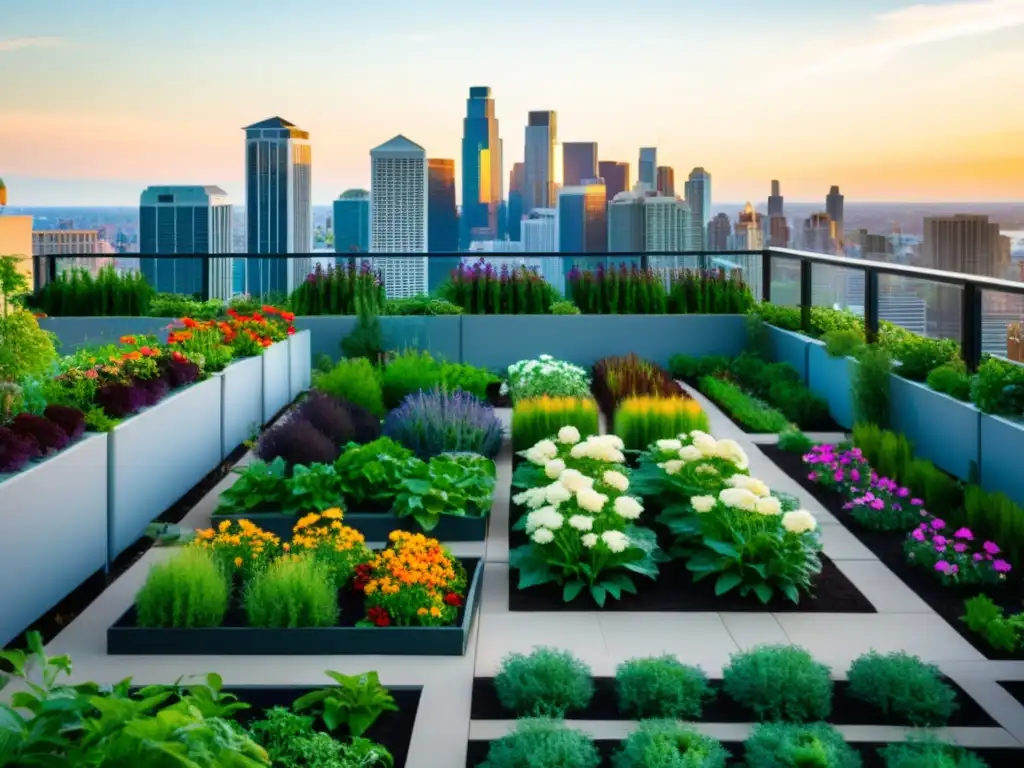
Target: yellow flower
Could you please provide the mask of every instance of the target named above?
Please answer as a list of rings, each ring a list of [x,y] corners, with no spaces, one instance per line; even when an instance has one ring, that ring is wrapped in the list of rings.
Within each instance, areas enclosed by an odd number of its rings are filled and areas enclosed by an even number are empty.
[[[333,520],[339,520],[343,518],[343,511],[339,508],[332,508],[321,512],[321,517]]]
[[[236,567],[241,567],[243,563],[243,558],[239,557],[234,558],[234,563]]]
[[[427,614],[428,613],[428,609],[424,607],[420,607],[417,611],[417,615],[418,615],[422,616]]]

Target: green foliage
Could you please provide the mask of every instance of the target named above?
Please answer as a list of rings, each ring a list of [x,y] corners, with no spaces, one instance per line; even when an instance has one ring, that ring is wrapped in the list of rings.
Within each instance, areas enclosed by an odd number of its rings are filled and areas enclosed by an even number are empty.
[[[577,315],[582,314],[580,310],[572,301],[566,300],[562,300],[553,302],[550,307],[550,314],[557,315]]]
[[[377,275],[372,270],[359,268],[353,261],[343,266],[332,266],[325,270],[318,264],[314,270],[289,296],[288,302],[295,315],[358,315],[358,307],[363,304],[377,312],[385,302],[385,289]]]
[[[442,383],[442,363],[433,359],[429,352],[410,349],[404,351],[387,363],[381,377],[383,399],[385,408],[389,410],[397,407],[407,395],[421,391],[430,391]]]
[[[41,377],[47,374],[57,359],[54,335],[40,328],[38,322],[30,312],[18,309],[0,316],[0,381],[16,382],[27,377]]]
[[[944,744],[934,740],[922,740],[900,743],[891,743],[879,751],[886,768],[988,768],[987,763],[972,752],[958,745]]]
[[[576,427],[582,438],[600,433],[598,411],[596,401],[591,397],[568,397],[560,398],[540,397],[517,400],[513,406],[512,419],[512,438],[514,450],[518,451],[527,449],[543,439],[552,437],[564,426]]]
[[[0,426],[6,425],[17,415],[23,412],[24,401],[22,389],[17,383],[0,381]]]
[[[490,511],[495,484],[495,469],[493,461],[477,454],[442,454],[424,462],[417,459],[410,460],[406,476],[402,479],[400,489],[392,510],[399,517],[411,516],[424,531],[432,531],[443,515],[485,517]]]
[[[369,729],[384,712],[399,710],[392,695],[381,683],[377,672],[370,672],[360,675],[347,675],[329,670],[325,673],[338,685],[313,691],[297,699],[291,707],[297,712],[309,710],[318,714],[330,733],[345,728],[352,736],[359,737]]]
[[[382,388],[379,374],[371,362],[364,357],[350,357],[352,358],[339,360],[329,372],[314,372],[313,377],[313,385],[315,389],[366,409],[379,417],[385,413]]]
[[[601,267],[596,270],[574,268],[568,278],[568,294],[584,314],[743,314],[753,305],[753,298],[748,287],[743,281],[741,271],[640,268],[622,261],[617,267]]]
[[[553,397],[572,397],[587,398],[591,397],[590,376],[589,372],[580,367],[564,361],[556,360],[549,355],[541,355],[537,360],[521,360],[509,366],[507,373],[510,396],[513,402],[546,396]]]
[[[802,454],[806,453],[813,447],[814,443],[806,434],[797,429],[787,429],[780,432],[777,445],[779,449],[788,452]]]
[[[624,740],[621,749],[613,758],[613,768],[725,768],[729,754],[717,740],[689,729],[674,720],[649,720],[643,723]]]
[[[827,354],[832,357],[842,358],[856,355],[865,343],[863,332],[858,330],[847,329],[830,331],[822,336]]]
[[[330,570],[314,558],[297,555],[287,555],[272,561],[267,568],[255,574],[245,585],[244,606],[250,626],[268,628],[308,628],[337,626],[339,611],[336,587]]]
[[[180,318],[189,317],[196,320],[208,320],[216,318],[224,314],[226,310],[225,302],[215,299],[200,301],[185,295],[169,293],[156,293],[151,299],[145,314],[153,317]]]
[[[525,718],[518,721],[515,731],[491,743],[486,760],[478,768],[574,768],[598,768],[601,764],[601,758],[592,739],[583,732],[567,728],[563,722],[557,720]]]
[[[750,314],[761,319],[765,324],[789,331],[797,332],[801,330],[800,308],[761,302],[754,305],[750,310]]]
[[[982,362],[972,382],[971,399],[982,412],[999,415],[1020,416],[1024,411],[1024,366],[993,358],[988,358]]]
[[[755,313],[747,313],[745,320],[747,338],[746,349],[749,354],[766,361],[773,357],[773,348],[770,330],[767,324],[761,316]]]
[[[977,533],[996,541],[1004,548],[1005,557],[1014,563],[1022,562],[1024,555],[1024,509],[1003,493],[986,491],[975,485],[970,485],[965,488],[963,499],[966,524]]]
[[[895,372],[902,377],[915,381],[924,382],[933,370],[948,364],[956,364],[960,359],[960,346],[955,340],[929,338],[915,334],[908,334],[891,348],[891,353],[894,360],[898,362]]]
[[[313,731],[314,718],[297,714],[283,707],[274,707],[266,712],[264,718],[251,724],[249,730],[260,744],[265,747],[274,768],[349,768],[356,766],[371,768],[392,768],[394,759],[383,747],[365,739],[354,739],[349,742],[338,741],[329,734]]]
[[[730,361],[729,357],[710,355],[697,357],[683,354],[675,354],[669,360],[668,369],[674,378],[689,381],[696,381],[702,377],[715,375],[729,370]]]
[[[617,667],[616,678],[620,713],[631,719],[665,718],[687,720],[699,720],[703,711],[704,703],[713,696],[706,675],[699,667],[685,665],[673,656],[667,655],[660,657],[630,659]]]
[[[852,389],[855,421],[874,423],[887,428],[890,418],[890,377],[892,365],[888,352],[880,345],[872,344],[863,346],[858,355],[858,364],[854,366],[852,378]]]
[[[375,303],[367,301],[356,301],[357,318],[356,324],[352,331],[342,339],[340,346],[344,355],[349,358],[360,358],[365,359],[375,364],[381,361],[385,352],[382,328]]]
[[[699,390],[725,410],[729,416],[755,433],[776,433],[784,431],[790,426],[788,419],[779,411],[747,394],[735,384],[712,376],[706,376],[699,381]]]
[[[259,460],[254,460],[242,467],[231,470],[238,475],[238,479],[220,494],[215,514],[234,515],[265,511],[283,511],[292,509],[285,459],[278,457],[269,463]]]
[[[816,395],[804,385],[797,369],[787,363],[769,363],[751,353],[743,353],[729,362],[725,372],[727,377],[748,393],[781,411],[788,420],[805,429],[824,429],[831,426],[827,402]]]
[[[425,316],[458,315],[462,314],[462,308],[449,301],[424,295],[419,295],[411,297],[387,300],[384,309],[384,315],[405,316]]]
[[[29,257],[8,255],[0,256],[0,306],[2,306],[4,315],[8,314],[11,309],[21,304],[25,297],[30,292],[29,277],[25,269],[20,267],[20,263],[28,260]]]
[[[346,502],[357,507],[361,505],[384,506],[390,508],[400,490],[400,484],[407,471],[409,460],[414,457],[411,451],[387,437],[382,437],[364,445],[349,443],[336,461],[334,467],[339,479],[341,493]]]
[[[676,397],[670,398],[640,396],[626,398],[617,407],[614,413],[614,433],[621,438],[627,450],[641,450],[660,439],[669,439],[695,430],[706,431],[710,429],[708,416],[693,398]]]
[[[446,362],[442,364],[441,386],[449,391],[463,390],[481,399],[486,399],[488,387],[501,381],[500,377],[486,369],[466,363],[454,363]]]
[[[1024,612],[1006,616],[1004,610],[983,593],[965,601],[965,615],[961,618],[972,631],[982,634],[987,642],[994,648],[1010,653],[1016,653],[1024,644]]]
[[[49,282],[32,297],[30,304],[36,310],[51,316],[109,316],[136,317],[149,315],[151,302],[156,292],[143,278],[140,272],[131,271],[119,273],[112,266],[102,268],[95,277],[86,268],[73,268],[58,272],[56,279]]]
[[[222,623],[229,604],[230,584],[224,572],[210,552],[196,548],[187,548],[178,552],[171,558],[153,565],[144,584],[135,599],[137,622],[140,627],[165,628],[193,628],[218,626]]]
[[[944,726],[958,707],[954,689],[945,682],[938,667],[925,663],[918,657],[902,652],[883,654],[872,651],[855,659],[848,671],[849,689],[850,695],[873,706],[886,715],[912,726]]]
[[[747,768],[861,768],[862,762],[858,753],[846,743],[841,733],[825,723],[800,724],[792,723],[762,723],[755,726],[745,744],[745,755]]]
[[[450,278],[437,289],[438,297],[462,308],[466,314],[547,314],[553,303],[561,298],[555,288],[535,270],[522,266],[499,272],[481,259],[479,263],[467,266],[461,263],[452,271]]]
[[[568,712],[585,710],[594,695],[594,685],[590,668],[568,651],[539,647],[527,655],[512,653],[503,658],[494,683],[499,700],[505,709],[517,716],[553,717],[564,718]]]
[[[282,507],[272,511],[280,511],[286,514],[295,514],[313,512],[318,512],[337,507],[342,503],[341,483],[334,466],[314,463],[309,465],[297,465],[293,467],[291,477],[287,478],[284,488],[288,495]],[[274,460],[279,461],[281,456]]]
[[[815,661],[807,651],[796,646],[764,645],[745,652],[732,655],[729,665],[723,671],[723,692],[736,702],[750,710],[759,721],[780,721],[809,722],[827,719],[831,711],[833,686],[828,666]]]
[[[928,373],[926,379],[928,387],[938,392],[946,394],[958,400],[966,402],[970,400],[971,392],[971,378],[967,373],[962,362],[949,362],[935,368]]]

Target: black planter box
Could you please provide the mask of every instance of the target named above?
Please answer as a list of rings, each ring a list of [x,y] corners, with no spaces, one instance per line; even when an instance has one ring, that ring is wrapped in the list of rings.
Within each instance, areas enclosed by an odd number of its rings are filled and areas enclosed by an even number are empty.
[[[470,581],[459,624],[449,627],[367,627],[345,626],[326,628],[310,628],[274,629],[237,626],[202,628],[144,628],[136,626],[136,614],[134,604],[107,631],[107,654],[112,655],[401,655],[426,656],[460,656],[465,654],[474,617],[477,612],[482,591],[483,561],[475,558],[461,559]]]
[[[473,542],[486,540],[489,516],[475,517],[441,516],[437,526],[432,531],[423,531],[412,517],[399,517],[390,512],[347,512],[343,514],[342,523],[361,532],[369,542],[385,542],[392,531],[399,530],[425,534],[442,542]],[[290,539],[294,526],[301,517],[271,512],[259,512],[246,515],[211,515],[211,524],[215,528],[223,521],[247,520],[284,540]]]

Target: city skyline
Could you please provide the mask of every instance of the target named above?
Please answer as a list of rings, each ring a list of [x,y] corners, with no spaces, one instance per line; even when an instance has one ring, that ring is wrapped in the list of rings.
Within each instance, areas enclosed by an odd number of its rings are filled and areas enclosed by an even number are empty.
[[[1024,66],[1024,0],[913,3],[879,0],[826,9],[804,0],[765,4],[736,0],[728,25],[710,4],[695,9],[659,0],[624,6],[603,1],[589,5],[584,36],[571,9],[544,7],[544,25],[536,24],[536,0],[490,9],[454,0],[441,12],[398,0],[381,7],[346,7],[310,0],[298,14],[280,15],[278,6],[262,0],[222,3],[214,9],[184,0],[168,10],[115,0],[58,8],[55,0],[5,9],[0,64],[6,92],[0,111],[0,175],[8,182],[11,206],[129,205],[151,184],[217,184],[242,203],[244,166],[237,140],[239,128],[272,115],[285,115],[310,132],[317,149],[312,199],[322,205],[347,189],[369,186],[369,150],[402,131],[414,135],[431,157],[455,159],[460,204],[462,121],[469,87],[491,87],[504,146],[504,185],[514,163],[521,162],[528,111],[554,110],[561,142],[595,141],[602,161],[636,162],[641,146],[657,147],[658,164],[673,167],[680,178],[701,165],[714,175],[716,201],[764,200],[770,179],[781,179],[789,201],[820,200],[837,183],[849,200],[995,202],[1020,199],[1024,188],[1024,103],[1012,102],[1013,74]],[[649,44],[642,59],[593,65],[592,40],[641,33]],[[524,53],[537,47],[560,51],[557,71]],[[687,69],[673,65],[681,48],[702,66]],[[311,21],[325,35],[308,36]],[[342,48],[333,29],[345,31]]]

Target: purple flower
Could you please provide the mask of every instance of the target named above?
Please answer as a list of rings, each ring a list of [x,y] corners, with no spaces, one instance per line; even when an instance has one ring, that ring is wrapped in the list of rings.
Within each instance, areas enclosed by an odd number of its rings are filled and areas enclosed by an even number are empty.
[[[808,479],[812,481],[816,481],[818,479],[818,475],[816,472],[812,472],[808,474]]]
[[[934,544],[938,547],[943,546],[948,542],[945,536],[939,535],[935,535],[933,539]]]
[[[1007,573],[1011,571],[1012,567],[1006,560],[998,559],[993,562],[992,566],[994,570],[1000,573]]]
[[[944,560],[941,560],[935,563],[935,570],[948,575],[952,570],[953,566],[948,562]]]
[[[962,527],[955,532],[954,536],[959,539],[963,539],[967,541],[971,541],[974,537],[972,532],[966,527]]]
[[[924,502],[922,499],[918,498],[912,498],[910,503],[915,506],[923,506]]]
[[[961,542],[954,545],[954,550],[958,553],[964,553],[967,549],[967,544]]]
[[[903,498],[909,495],[908,489],[904,487],[897,489],[897,496]]]
[[[1001,551],[999,547],[995,543],[990,541],[986,541],[983,545],[983,548],[987,554],[992,555],[999,554]]]
[[[877,510],[881,510],[885,508],[885,502],[881,499],[876,498],[870,505],[873,509]]]
[[[842,482],[844,478],[844,474],[842,470],[837,470],[834,474],[833,478],[837,482]]]
[[[936,530],[942,530],[945,526],[945,522],[942,520],[937,518],[932,520],[931,527]]]
[[[920,541],[925,541],[925,533],[923,529],[919,528],[913,531],[911,535],[915,540]]]
[[[985,558],[984,557],[981,553],[976,553],[972,556],[975,562],[981,561]]]
[[[859,482],[861,477],[860,472],[856,469],[852,469],[850,472],[851,481],[855,482]]]

